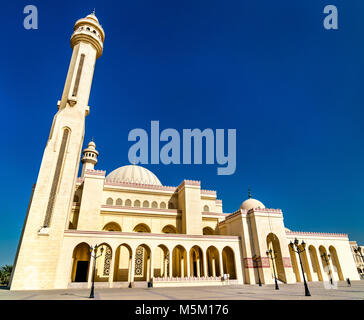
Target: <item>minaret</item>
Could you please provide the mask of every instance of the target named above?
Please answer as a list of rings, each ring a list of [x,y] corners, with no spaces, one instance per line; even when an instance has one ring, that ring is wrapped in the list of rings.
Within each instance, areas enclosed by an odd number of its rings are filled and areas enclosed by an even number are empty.
[[[73,194],[79,166],[79,161],[84,138],[85,118],[89,112],[88,102],[90,93],[96,59],[102,55],[105,34],[94,13],[76,21],[71,39],[72,55],[61,100],[58,104],[58,111],[54,117],[48,140],[44,152],[37,180],[28,209],[14,264],[14,269],[11,281],[11,290],[55,288],[58,270],[58,262],[62,246],[64,231],[67,226],[72,204]]]
[[[90,141],[87,148],[83,150],[83,156],[81,160],[82,164],[83,164],[81,177],[82,176],[83,177],[86,170],[93,170],[95,165],[96,165],[98,160],[97,159],[99,153],[98,152],[96,149],[96,145],[93,140],[91,141]]]

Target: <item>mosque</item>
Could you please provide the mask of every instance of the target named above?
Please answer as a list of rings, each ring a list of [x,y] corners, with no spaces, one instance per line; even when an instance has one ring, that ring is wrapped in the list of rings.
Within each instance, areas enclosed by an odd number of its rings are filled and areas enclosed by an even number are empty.
[[[291,231],[285,227],[283,213],[280,209],[266,208],[263,203],[249,196],[234,213],[224,213],[222,200],[218,199],[216,191],[202,189],[200,181],[184,180],[177,186],[165,186],[152,171],[137,165],[125,165],[109,173],[95,169],[99,154],[93,141],[89,142],[86,149],[82,150],[85,130],[85,119],[89,112],[88,103],[96,60],[102,55],[105,33],[94,13],[76,21],[71,39],[72,55],[61,100],[57,104],[58,110],[54,117],[36,183],[33,188],[15,260],[10,286],[10,290],[24,290],[82,288],[90,287],[93,279],[97,287],[145,287],[249,284],[289,283],[302,282],[304,276],[307,281],[360,280],[347,234],[302,232]],[[296,240],[303,252],[299,255],[289,243]],[[82,174],[78,176],[81,158]]]

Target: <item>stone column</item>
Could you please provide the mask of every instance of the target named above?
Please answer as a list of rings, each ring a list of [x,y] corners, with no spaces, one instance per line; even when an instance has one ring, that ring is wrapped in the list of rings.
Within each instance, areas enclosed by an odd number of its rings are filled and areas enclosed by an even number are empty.
[[[212,267],[212,276],[215,277],[216,277],[216,268],[215,261],[215,257],[213,254],[212,259],[212,263],[211,261]]]
[[[196,259],[196,265],[197,273],[197,277],[200,277],[201,276],[200,269],[200,255],[198,255]]]
[[[134,282],[135,266],[135,261],[136,247],[134,250],[132,249],[131,261],[130,276],[130,286],[132,287],[134,286]]]
[[[114,272],[115,258],[115,254],[116,250],[111,249],[112,251],[112,257],[110,263],[109,277],[108,281],[109,283],[109,287],[112,288],[113,286]]]
[[[187,251],[186,259],[187,267],[187,277],[190,277],[190,255]]]
[[[305,251],[307,259],[308,267],[310,271],[312,280],[310,281],[318,281],[318,278],[317,269],[315,273],[314,270],[314,266],[313,261],[312,261],[310,252],[308,247],[306,245],[306,249]]]
[[[208,269],[207,268],[208,260],[207,256],[207,252],[206,250],[205,256],[205,260],[203,264],[204,270],[204,276],[207,277],[208,277],[208,272],[207,274]],[[203,257],[203,252],[202,254],[202,259]]]
[[[152,249],[151,248],[150,256],[150,260],[149,258],[150,264],[150,274],[149,281],[151,281],[153,279],[154,275],[154,264],[153,266],[154,257]]]
[[[172,251],[170,251],[169,260],[169,277],[173,277],[173,273],[172,264],[173,261],[171,260],[173,260]]]
[[[89,266],[88,279],[88,286],[86,287],[91,288],[92,280],[93,271],[94,267],[94,259],[91,254]]]
[[[222,256],[222,252],[219,252],[219,263],[220,277],[224,276],[223,275],[223,269]]]

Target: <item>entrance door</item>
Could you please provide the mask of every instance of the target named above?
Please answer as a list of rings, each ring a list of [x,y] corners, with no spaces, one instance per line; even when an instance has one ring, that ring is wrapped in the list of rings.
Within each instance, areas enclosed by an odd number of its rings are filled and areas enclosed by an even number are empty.
[[[77,266],[75,278],[75,282],[87,282],[87,275],[89,262],[87,261],[78,261],[77,264]]]

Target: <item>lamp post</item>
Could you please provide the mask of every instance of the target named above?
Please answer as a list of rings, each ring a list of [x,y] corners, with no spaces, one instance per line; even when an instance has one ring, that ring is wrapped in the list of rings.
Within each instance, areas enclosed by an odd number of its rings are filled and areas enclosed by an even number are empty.
[[[91,290],[89,298],[94,298],[94,284],[96,268],[96,259],[100,257],[102,254],[104,250],[104,249],[102,246],[100,250],[101,251],[100,255],[97,256],[97,251],[100,246],[96,244],[93,248],[91,245],[90,249],[91,257],[94,258],[94,265],[93,272],[92,283]],[[94,254],[91,253],[94,252]]]
[[[329,271],[330,283],[332,285],[333,285],[333,281],[331,272],[331,268],[329,262],[329,261],[331,257],[331,255],[330,254],[326,254],[326,252],[322,252],[324,253],[320,256],[325,260],[327,267],[328,265]]]
[[[296,238],[293,244],[292,241],[291,241],[289,245],[294,252],[298,253],[299,257],[300,263],[301,268],[304,281],[305,295],[306,296],[311,296],[306,280],[301,257],[301,253],[305,251],[306,244],[303,240],[300,247],[298,239]],[[302,246],[302,250],[301,248]]]
[[[272,249],[270,249],[266,251],[267,256],[270,257],[270,258],[272,262],[274,276],[275,282],[275,290],[279,290],[276,274],[275,266],[274,261],[275,258],[276,260],[276,256],[273,257],[273,253],[274,253]]]
[[[260,277],[259,262],[261,258],[260,256],[254,255],[253,258],[253,260],[257,268],[258,276],[258,282],[259,286],[263,286],[262,285]]]

